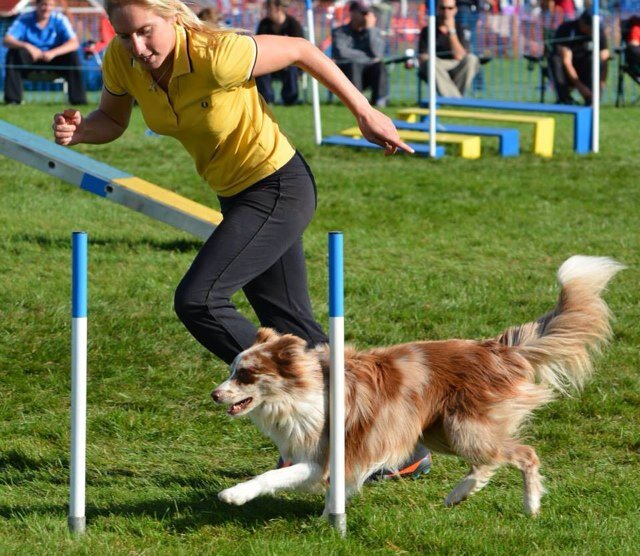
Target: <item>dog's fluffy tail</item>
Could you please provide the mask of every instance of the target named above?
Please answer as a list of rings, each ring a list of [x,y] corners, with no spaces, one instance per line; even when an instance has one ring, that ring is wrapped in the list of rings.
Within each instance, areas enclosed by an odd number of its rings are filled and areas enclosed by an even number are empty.
[[[508,329],[497,338],[499,342],[515,347],[533,366],[538,380],[566,394],[572,389],[580,389],[592,374],[591,353],[598,351],[611,335],[610,319],[611,313],[601,294],[608,282],[624,265],[606,257],[573,256],[563,263],[558,271],[558,280],[562,288],[556,308],[536,321]]]

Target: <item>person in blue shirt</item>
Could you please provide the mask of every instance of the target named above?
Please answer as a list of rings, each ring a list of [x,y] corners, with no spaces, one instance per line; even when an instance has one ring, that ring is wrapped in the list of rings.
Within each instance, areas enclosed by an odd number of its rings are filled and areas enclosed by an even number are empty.
[[[67,81],[70,103],[76,105],[86,104],[87,102],[78,53],[79,42],[68,18],[60,12],[55,11],[56,0],[36,0],[35,10],[20,15],[9,28],[3,40],[4,46],[8,48],[6,59],[5,90],[5,103],[10,104],[21,104],[23,93],[22,79],[35,70],[42,69],[59,75]]]

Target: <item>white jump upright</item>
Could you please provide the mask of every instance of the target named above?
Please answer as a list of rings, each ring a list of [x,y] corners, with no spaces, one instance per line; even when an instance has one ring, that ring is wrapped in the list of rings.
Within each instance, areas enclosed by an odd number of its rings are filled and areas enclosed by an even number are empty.
[[[320,145],[322,142],[321,118],[320,111],[318,81],[312,77],[311,80],[313,113],[314,119],[314,132],[316,145]],[[308,39],[312,45],[316,46],[315,30],[313,9],[311,0],[305,0],[306,17],[308,33]]]
[[[600,35],[601,23],[599,9],[599,0],[594,0],[592,7],[592,42],[593,46],[592,55],[592,95],[593,117],[592,142],[592,152],[599,153],[600,135],[600,83],[601,79],[600,70]]]
[[[428,71],[429,103],[429,156],[436,159],[436,150],[437,146],[436,139],[436,111],[437,107],[436,102],[436,50],[435,46],[436,40],[436,4],[435,0],[427,0],[428,15],[428,54],[429,52]]]
[[[345,400],[344,345],[344,301],[343,236],[342,232],[330,232],[328,239],[329,268],[330,372],[330,478],[328,508],[328,518],[330,523],[342,536],[346,535],[347,524],[345,507],[346,503],[345,480]]]
[[[86,525],[85,508],[85,484],[86,418],[87,362],[87,233],[75,231],[72,235],[72,343],[71,372],[71,422],[70,497],[68,523],[70,531],[74,533],[84,533]]]

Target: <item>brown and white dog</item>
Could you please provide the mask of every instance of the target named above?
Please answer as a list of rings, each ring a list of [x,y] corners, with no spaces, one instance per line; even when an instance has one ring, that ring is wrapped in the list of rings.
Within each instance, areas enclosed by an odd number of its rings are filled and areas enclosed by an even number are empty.
[[[610,258],[573,256],[557,270],[561,291],[556,307],[538,320],[508,329],[493,339],[478,341],[469,340],[421,341],[359,352],[347,346],[345,352],[346,440],[346,474],[347,496],[354,494],[372,473],[382,468],[397,469],[419,442],[434,451],[463,457],[472,467],[444,501],[447,506],[457,504],[484,487],[499,467],[509,463],[522,471],[524,482],[524,509],[529,514],[538,514],[543,490],[538,457],[533,447],[523,444],[518,436],[520,427],[535,409],[554,399],[554,394],[582,388],[592,371],[591,355],[610,337],[610,311],[600,295],[607,283],[623,266]],[[229,406],[228,414],[235,417],[248,415],[255,425],[276,444],[283,458],[293,461],[293,466],[272,470],[219,493],[219,499],[238,506],[256,497],[286,489],[308,489],[326,486],[328,475],[328,389],[329,347],[325,344],[309,350],[304,341],[292,335],[280,335],[269,329],[260,329],[256,344],[239,354],[231,366],[231,376],[211,393],[214,401]]]

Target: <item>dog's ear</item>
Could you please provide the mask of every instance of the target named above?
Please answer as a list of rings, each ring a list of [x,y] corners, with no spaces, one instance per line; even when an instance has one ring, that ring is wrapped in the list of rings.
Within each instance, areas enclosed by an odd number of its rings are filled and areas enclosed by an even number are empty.
[[[306,341],[298,337],[291,334],[287,334],[280,337],[273,349],[274,355],[274,361],[276,361],[280,364],[290,362],[295,356],[304,352],[307,346]]]
[[[267,342],[280,336],[278,334],[274,329],[263,327],[258,329],[255,344],[262,344]]]

